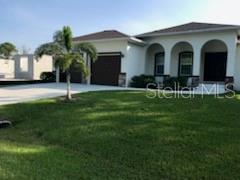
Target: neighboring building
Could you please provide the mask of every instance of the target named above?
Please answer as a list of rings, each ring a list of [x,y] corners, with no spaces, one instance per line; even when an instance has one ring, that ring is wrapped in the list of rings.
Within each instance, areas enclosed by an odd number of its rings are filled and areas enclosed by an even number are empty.
[[[9,60],[4,59],[0,59],[0,79],[4,78],[13,79],[15,75],[14,74],[14,60],[12,59],[7,59]]]
[[[40,80],[40,76],[42,72],[51,72],[54,70],[53,61],[51,56],[44,56],[40,59],[38,60],[31,54],[27,54],[29,55],[16,55],[11,59],[5,60],[7,59],[0,59],[0,78],[5,80],[12,79],[34,80]]]
[[[165,78],[172,77],[183,76],[188,77],[190,84],[211,83],[219,83],[234,82],[235,89],[240,90],[240,48],[239,44],[240,34],[240,26],[215,24],[197,23],[191,23],[182,25],[152,32],[143,34],[133,37],[114,30],[101,32],[73,38],[75,42],[90,42],[97,48],[99,55],[99,59],[95,63],[91,63],[91,76],[87,81],[92,84],[119,85],[119,76],[126,76],[126,85],[128,85],[133,76],[143,74],[154,75],[157,81],[162,82]]]

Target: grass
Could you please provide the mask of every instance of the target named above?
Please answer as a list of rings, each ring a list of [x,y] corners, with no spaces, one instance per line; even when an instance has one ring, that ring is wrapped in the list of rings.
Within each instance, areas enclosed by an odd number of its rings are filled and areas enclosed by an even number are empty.
[[[0,117],[7,117],[14,121],[14,126],[9,129],[0,130],[0,180],[34,179],[38,180],[59,179],[175,179],[240,179],[240,173],[240,97],[238,96],[234,99],[215,99],[211,96],[206,96],[203,100],[199,97],[192,100],[184,99],[147,99],[144,92],[98,92],[78,95],[78,100],[73,103],[65,103],[55,99],[45,100],[17,105],[0,106]]]

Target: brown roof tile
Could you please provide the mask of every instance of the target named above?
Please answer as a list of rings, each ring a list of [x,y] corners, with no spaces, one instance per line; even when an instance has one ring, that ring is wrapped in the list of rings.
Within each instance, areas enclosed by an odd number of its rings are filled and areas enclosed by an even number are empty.
[[[168,28],[155,31],[138,35],[136,36],[139,37],[150,36],[152,35],[159,34],[174,33],[187,32],[191,32],[203,30],[208,30],[222,28],[240,28],[240,26],[232,25],[215,24],[203,23],[199,23],[193,22],[191,23],[185,24],[173,27]]]
[[[125,38],[130,38],[130,36],[115,30],[106,30],[108,31],[104,31],[90,34],[77,37],[73,38],[74,41],[86,41],[95,40],[108,39]]]

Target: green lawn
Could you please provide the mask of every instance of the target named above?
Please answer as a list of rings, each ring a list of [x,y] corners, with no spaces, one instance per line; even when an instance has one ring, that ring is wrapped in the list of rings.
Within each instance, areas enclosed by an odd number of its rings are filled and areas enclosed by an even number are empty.
[[[186,99],[147,99],[144,92],[100,92],[82,94],[78,96],[78,101],[70,104],[53,99],[18,105],[0,106],[0,117],[7,117],[14,121],[14,126],[10,129],[0,130],[0,179],[28,180],[33,179],[35,180],[85,179],[166,179],[240,179],[240,96],[233,99],[215,99],[209,95],[203,99],[199,97],[192,100]]]

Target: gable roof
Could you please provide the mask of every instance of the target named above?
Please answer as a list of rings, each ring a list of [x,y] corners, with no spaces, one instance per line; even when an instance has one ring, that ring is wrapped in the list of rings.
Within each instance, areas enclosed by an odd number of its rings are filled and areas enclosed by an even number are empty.
[[[116,30],[105,30],[107,31],[103,31],[95,33],[90,34],[77,37],[73,38],[74,41],[87,41],[96,40],[109,39],[126,38],[130,38],[130,36],[120,32]]]
[[[104,31],[98,32],[90,34],[77,37],[73,38],[73,41],[95,41],[104,40],[102,41],[109,40],[114,40],[123,39],[128,41],[129,42],[139,45],[144,45],[145,43],[141,40],[131,36],[123,33],[116,30],[106,30]]]
[[[240,29],[240,26],[234,25],[215,24],[204,23],[191,22],[193,23],[189,23],[181,25],[168,28],[159,30],[146,33],[135,36],[138,37],[146,37],[158,35],[167,35],[176,34],[189,33],[196,32],[213,31],[221,30],[236,29]]]

